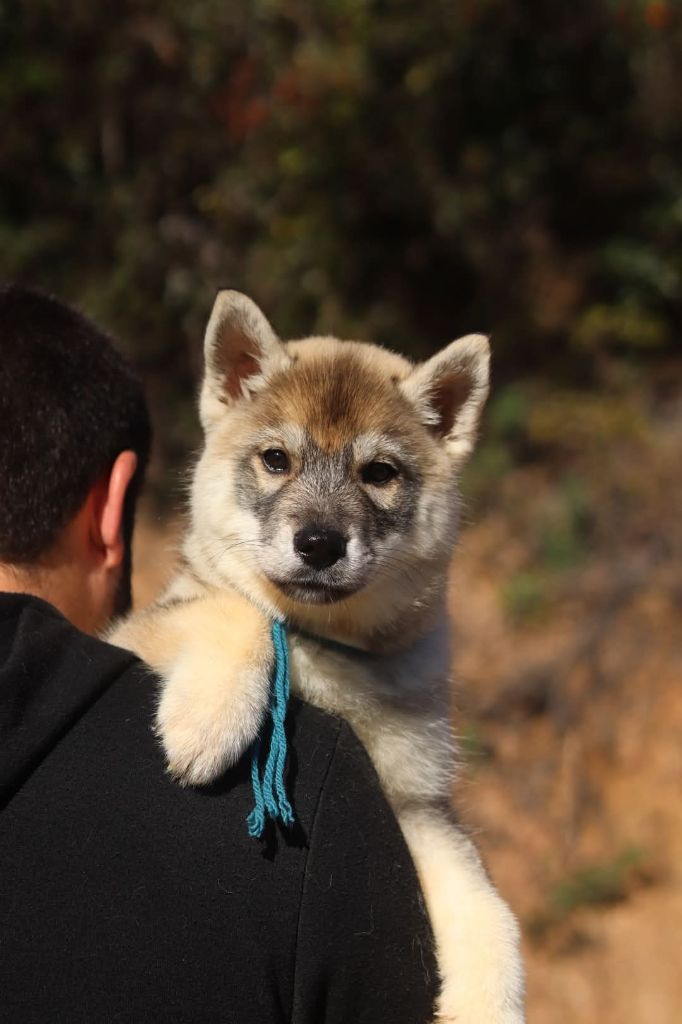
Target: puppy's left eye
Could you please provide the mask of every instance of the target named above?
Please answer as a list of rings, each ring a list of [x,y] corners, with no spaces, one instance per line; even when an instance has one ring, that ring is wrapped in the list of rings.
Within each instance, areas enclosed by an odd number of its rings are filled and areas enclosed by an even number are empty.
[[[398,470],[392,465],[386,462],[376,461],[369,463],[362,467],[361,472],[361,478],[364,483],[377,486],[381,486],[388,483],[398,475]]]
[[[265,466],[270,472],[277,473],[285,473],[289,468],[290,464],[288,455],[283,449],[273,448],[265,451],[261,454],[261,458]]]

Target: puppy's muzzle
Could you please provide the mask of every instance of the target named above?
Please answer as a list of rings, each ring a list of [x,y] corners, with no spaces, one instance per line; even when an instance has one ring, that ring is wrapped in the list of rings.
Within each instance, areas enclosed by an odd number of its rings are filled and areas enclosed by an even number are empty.
[[[303,528],[296,533],[293,540],[294,548],[296,552],[305,564],[316,570],[323,570],[332,566],[346,555],[346,539],[339,531],[314,525]]]

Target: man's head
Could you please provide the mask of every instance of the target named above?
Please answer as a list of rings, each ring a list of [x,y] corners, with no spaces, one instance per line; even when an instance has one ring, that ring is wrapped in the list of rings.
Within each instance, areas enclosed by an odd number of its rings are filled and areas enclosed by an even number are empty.
[[[51,601],[80,627],[92,631],[102,627],[111,616],[126,610],[130,603],[131,544],[135,503],[149,452],[150,430],[148,413],[141,385],[107,336],[77,312],[53,298],[25,288],[10,286],[0,289],[0,588],[33,592]]]

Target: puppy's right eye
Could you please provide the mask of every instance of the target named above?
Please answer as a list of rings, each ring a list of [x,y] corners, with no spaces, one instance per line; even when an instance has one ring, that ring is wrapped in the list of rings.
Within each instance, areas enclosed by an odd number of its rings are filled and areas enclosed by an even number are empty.
[[[290,464],[288,455],[284,450],[276,448],[265,450],[261,455],[262,462],[269,471],[275,473],[283,473],[289,470]]]

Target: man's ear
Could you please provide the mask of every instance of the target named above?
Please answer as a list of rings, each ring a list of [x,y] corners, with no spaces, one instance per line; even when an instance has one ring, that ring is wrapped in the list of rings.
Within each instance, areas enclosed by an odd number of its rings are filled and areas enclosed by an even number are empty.
[[[274,372],[287,366],[290,360],[263,313],[251,299],[238,291],[224,290],[218,293],[206,330],[204,342],[205,372],[200,401],[200,417],[205,430],[224,414],[226,406],[249,397]]]
[[[423,423],[441,440],[457,463],[464,463],[474,447],[479,418],[488,393],[490,350],[487,336],[474,334],[460,338],[416,368],[401,384],[404,394],[416,407]]]
[[[123,563],[125,552],[123,521],[126,494],[137,469],[138,456],[131,450],[120,452],[113,465],[107,481],[103,485],[102,500],[97,513],[98,522],[95,527],[103,554],[105,567],[113,568]]]

